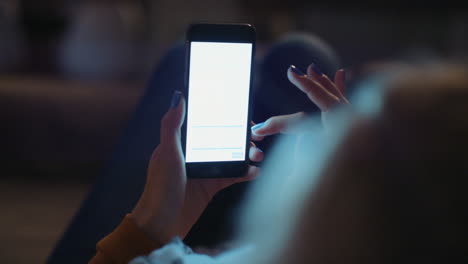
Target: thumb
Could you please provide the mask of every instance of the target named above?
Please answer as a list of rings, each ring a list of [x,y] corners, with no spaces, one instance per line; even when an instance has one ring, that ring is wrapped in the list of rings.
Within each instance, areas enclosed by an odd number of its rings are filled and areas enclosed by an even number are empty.
[[[173,95],[171,102],[170,108],[163,118],[161,122],[161,136],[160,140],[162,144],[173,144],[180,145],[180,135],[181,127],[184,121],[185,117],[185,101],[181,92],[176,90]]]

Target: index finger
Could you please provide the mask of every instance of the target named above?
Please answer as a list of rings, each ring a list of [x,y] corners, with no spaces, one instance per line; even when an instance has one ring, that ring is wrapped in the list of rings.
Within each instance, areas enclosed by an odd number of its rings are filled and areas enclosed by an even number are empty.
[[[264,137],[262,136],[257,135],[253,133],[251,133],[251,140],[256,141],[260,141],[264,139]],[[251,123],[251,128],[255,127],[256,126],[256,122],[255,124],[252,120]],[[252,129],[251,131],[253,131]]]
[[[287,115],[275,116],[270,118],[264,122],[256,125],[252,127],[252,134],[258,136],[265,136],[277,134],[282,133],[299,133],[291,129],[292,126],[298,123],[306,117],[306,114],[303,112],[298,112],[298,113]]]

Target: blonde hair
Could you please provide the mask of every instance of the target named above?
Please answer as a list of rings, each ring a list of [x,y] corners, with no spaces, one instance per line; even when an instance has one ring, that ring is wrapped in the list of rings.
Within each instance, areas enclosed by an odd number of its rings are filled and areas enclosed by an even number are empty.
[[[375,115],[354,123],[335,151],[333,156],[327,161],[314,192],[309,193],[288,243],[280,255],[279,263],[416,263],[444,263],[449,261],[457,263],[467,263],[468,241],[468,179],[468,69],[458,65],[427,65],[404,69],[381,85],[385,86],[380,109]]]

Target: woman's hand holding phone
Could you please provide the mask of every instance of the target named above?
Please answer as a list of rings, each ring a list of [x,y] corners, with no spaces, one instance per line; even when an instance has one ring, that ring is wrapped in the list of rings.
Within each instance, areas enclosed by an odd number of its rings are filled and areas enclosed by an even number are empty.
[[[254,179],[259,173],[259,167],[249,166],[247,176],[236,178],[209,178],[187,179],[184,157],[181,144],[181,127],[185,117],[185,110],[186,104],[181,92],[176,91],[171,102],[171,107],[164,117],[161,123],[161,143],[155,150],[150,160],[145,188],[137,204],[131,213],[131,217],[139,227],[143,230],[153,239],[161,243],[166,243],[175,236],[185,237],[202,213],[214,195],[219,191],[233,184]],[[249,153],[250,160],[258,162],[263,159],[263,154],[252,142]]]
[[[199,218],[214,195],[219,191],[233,184],[254,179],[259,173],[259,167],[249,166],[246,176],[238,178],[193,178],[187,179],[185,163],[181,143],[181,127],[185,117],[185,101],[181,93],[177,91],[174,95],[171,107],[164,117],[161,123],[161,143],[155,150],[149,163],[147,180],[143,194],[132,212],[131,216],[138,226],[144,230],[151,238],[162,243],[166,243],[174,236],[184,237]],[[344,71],[340,70],[336,73],[334,82],[311,66],[307,69],[308,74],[303,74],[293,66],[288,69],[288,79],[302,91],[325,113],[338,105],[349,103],[345,96]],[[290,127],[305,118],[305,114],[301,112],[292,115],[276,116],[252,127],[252,139],[258,141],[269,135],[293,132]],[[263,153],[251,142],[249,153],[250,160],[258,162],[263,160]]]

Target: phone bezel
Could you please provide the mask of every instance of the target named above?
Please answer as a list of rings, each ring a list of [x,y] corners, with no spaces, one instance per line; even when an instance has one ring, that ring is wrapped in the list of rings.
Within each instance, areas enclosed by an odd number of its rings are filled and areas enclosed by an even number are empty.
[[[245,156],[243,161],[224,161],[202,162],[192,162],[188,163],[184,161],[186,168],[188,178],[219,178],[240,177],[245,176],[249,163],[249,144],[251,135],[250,128],[251,127],[250,120],[251,120],[253,76],[253,66],[255,54],[256,34],[254,27],[249,24],[192,24],[187,31],[186,40],[185,83],[183,92],[187,97],[187,103],[190,99],[190,95],[188,91],[188,86],[190,62],[190,44],[192,41],[207,42],[221,42],[244,43],[252,43],[252,48],[250,82],[249,92],[248,115],[246,127],[247,129],[247,135],[245,145]],[[185,159],[186,145],[187,121],[185,120],[182,131],[182,147]]]

